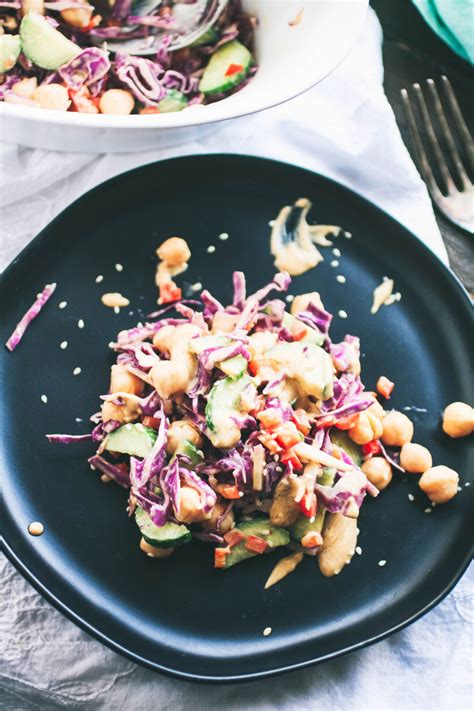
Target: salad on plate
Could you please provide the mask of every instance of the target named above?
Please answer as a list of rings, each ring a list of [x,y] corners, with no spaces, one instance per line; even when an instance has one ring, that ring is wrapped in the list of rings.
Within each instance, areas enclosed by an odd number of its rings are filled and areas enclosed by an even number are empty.
[[[214,568],[224,569],[282,547],[292,551],[277,563],[266,584],[268,588],[291,572],[306,555],[316,557],[324,576],[337,575],[357,551],[358,517],[366,496],[377,497],[397,471],[422,474],[420,486],[434,503],[444,503],[457,494],[458,474],[445,466],[432,467],[431,452],[413,441],[414,426],[406,414],[385,408],[395,385],[387,377],[379,377],[375,392],[366,388],[361,379],[360,346],[358,337],[349,334],[337,344],[330,337],[331,316],[317,292],[295,295],[289,312],[282,297],[292,281],[286,272],[277,272],[271,283],[248,295],[244,273],[234,271],[232,304],[224,305],[207,290],[202,290],[199,299],[184,299],[172,278],[183,271],[191,254],[185,240],[170,237],[157,251],[160,261],[157,272],[161,308],[135,327],[120,332],[110,346],[116,354],[108,393],[103,395],[101,410],[92,418],[96,425],[89,435],[48,434],[49,441],[63,443],[92,439],[98,448],[88,461],[106,483],[112,480],[129,491],[128,511],[138,525],[141,551],[154,558],[165,558],[195,538],[213,545]]]

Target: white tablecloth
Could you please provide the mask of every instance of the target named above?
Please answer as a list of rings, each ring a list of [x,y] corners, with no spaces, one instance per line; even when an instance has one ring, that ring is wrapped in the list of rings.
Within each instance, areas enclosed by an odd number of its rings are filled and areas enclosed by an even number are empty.
[[[228,710],[235,709],[368,709],[467,710],[472,708],[472,568],[445,601],[413,626],[376,645],[333,662],[274,679],[234,686],[212,687],[173,680],[138,667],[102,646],[54,610],[31,588],[4,558],[0,558],[1,599],[0,608],[0,708],[18,711],[33,709],[79,708],[92,709]],[[2,232],[0,267],[4,267],[34,235],[76,197],[99,182],[126,169],[170,155],[227,151],[258,154],[286,160],[328,175],[364,194],[406,225],[446,261],[446,254],[425,188],[403,144],[382,88],[381,30],[373,11],[369,11],[364,32],[349,56],[323,84],[289,103],[262,114],[227,124],[199,142],[164,151],[133,155],[57,154],[5,145],[0,146],[0,201]]]

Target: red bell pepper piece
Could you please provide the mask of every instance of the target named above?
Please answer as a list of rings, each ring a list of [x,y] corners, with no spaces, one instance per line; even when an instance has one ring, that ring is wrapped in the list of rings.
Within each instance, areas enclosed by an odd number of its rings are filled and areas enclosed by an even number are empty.
[[[69,89],[69,96],[75,111],[83,113],[95,114],[99,113],[98,104],[100,100],[92,97],[88,88],[83,86],[76,90]]]
[[[257,418],[260,422],[263,428],[270,430],[283,424],[282,414],[280,410],[272,408],[261,410],[257,415]]]
[[[182,292],[181,288],[177,287],[173,281],[163,283],[160,287],[160,303],[164,304],[172,302],[179,300],[182,296]]]
[[[230,547],[224,547],[226,548],[220,547],[222,548],[216,548],[214,552],[215,553],[215,557],[214,568],[225,568],[225,564],[226,556],[231,553]]]
[[[323,541],[323,538],[320,532],[314,531],[309,531],[301,538],[301,545],[305,548],[313,548],[322,545]]]
[[[276,454],[282,451],[282,447],[277,443],[274,437],[271,433],[265,432],[261,432],[258,436],[259,440],[271,454]]]
[[[303,437],[301,433],[297,430],[296,425],[292,422],[286,422],[275,430],[275,437],[278,444],[284,449],[288,449],[302,441]]]
[[[362,445],[362,452],[365,457],[370,457],[381,453],[382,451],[381,446],[379,440],[373,440],[366,444]]]
[[[384,376],[382,376],[378,379],[376,387],[377,392],[385,398],[389,399],[395,385],[394,383]]]
[[[268,545],[267,541],[257,536],[253,535],[249,535],[246,540],[245,547],[249,550],[256,553],[261,554],[267,549]]]
[[[311,426],[308,415],[304,409],[298,409],[293,412],[292,418],[298,430],[304,435],[306,435],[310,432]]]
[[[150,416],[144,416],[142,422],[143,426],[148,427],[155,429],[158,429],[160,425],[161,421],[159,418],[152,417]]]
[[[311,518],[316,515],[317,506],[317,502],[316,495],[312,492],[306,492],[303,496],[300,502],[300,510],[306,517]]]
[[[299,341],[303,339],[308,333],[308,327],[301,322],[297,320],[295,320],[291,327],[291,331],[294,341]]]
[[[299,458],[292,447],[281,453],[280,460],[283,463],[291,463],[294,470],[299,471],[303,469],[303,466]]]
[[[231,548],[241,542],[245,537],[238,529],[234,528],[226,533],[224,536],[224,539],[228,545]]]
[[[226,73],[225,71],[225,76],[232,76],[243,71],[244,67],[240,64],[235,64],[231,63],[228,67]]]
[[[218,491],[224,498],[229,499],[240,499],[240,493],[237,485],[225,484],[221,484],[216,487]]]

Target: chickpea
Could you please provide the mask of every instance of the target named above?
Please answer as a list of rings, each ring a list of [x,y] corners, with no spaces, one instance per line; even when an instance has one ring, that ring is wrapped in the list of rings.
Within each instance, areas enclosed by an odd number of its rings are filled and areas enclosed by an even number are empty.
[[[361,468],[370,482],[380,490],[385,489],[392,480],[392,469],[388,462],[382,457],[372,457],[363,463]]]
[[[111,420],[116,420],[123,424],[127,424],[136,421],[142,412],[138,404],[132,400],[128,400],[122,405],[118,405],[111,401],[105,401],[102,406],[102,420],[105,422]]]
[[[141,538],[140,543],[140,549],[148,555],[148,556],[156,558],[165,558],[171,555],[174,550],[175,549],[171,547],[167,548],[159,548],[155,546],[150,545],[144,538]]]
[[[53,110],[66,111],[71,103],[67,89],[61,84],[52,83],[38,86],[33,92],[32,99],[38,102],[42,108]]]
[[[306,310],[309,304],[312,303],[319,308],[324,308],[319,294],[318,292],[312,292],[300,295],[297,295],[293,300],[291,306],[291,314],[295,315],[300,312]]]
[[[177,420],[171,423],[167,435],[167,441],[166,450],[169,455],[175,454],[179,444],[184,440],[187,440],[198,447],[202,446],[202,436],[190,421],[182,419],[184,420]]]
[[[126,367],[120,364],[114,364],[111,368],[110,393],[124,392],[133,394],[138,396],[142,394],[144,389],[144,382],[137,376],[129,372]]]
[[[427,495],[432,502],[438,504],[442,504],[447,502],[457,494],[459,480],[459,476],[457,472],[443,465],[439,465],[426,470],[419,480],[419,486]]]
[[[364,410],[359,416],[355,426],[348,430],[349,437],[356,443],[360,445],[364,445],[381,436],[383,431],[383,426],[379,419],[370,412]]]
[[[443,417],[443,429],[446,434],[453,438],[462,437],[471,434],[474,430],[474,408],[463,402],[453,402],[445,409]]]
[[[412,441],[414,430],[413,424],[406,415],[393,409],[383,418],[383,433],[381,437],[382,441],[385,445],[402,447],[405,443]]]
[[[36,12],[40,14],[44,15],[45,11],[44,4],[44,0],[21,0],[21,4],[20,13],[23,18],[27,13],[32,12]]]
[[[252,334],[249,338],[248,348],[253,358],[256,358],[263,355],[276,344],[278,338],[278,334],[267,331],[263,331]]]
[[[127,115],[133,111],[135,103],[133,96],[129,91],[121,89],[111,89],[104,92],[101,97],[99,103],[99,111],[104,114]]]
[[[31,99],[37,87],[37,81],[35,77],[31,78],[26,78],[21,80],[15,84],[12,88],[13,93],[21,97]]]
[[[76,8],[71,8],[60,11],[61,18],[68,24],[79,29],[85,28],[90,24],[93,8],[88,2],[83,2]]]
[[[382,421],[385,416],[385,411],[383,407],[380,403],[380,402],[376,400],[368,409],[368,412],[370,412],[376,417]]]
[[[189,486],[181,486],[179,508],[177,512],[175,512],[177,520],[183,523],[193,523],[203,519],[205,515],[203,514],[202,507],[201,496],[197,490]]]
[[[405,443],[402,448],[400,454],[400,464],[409,473],[421,474],[431,467],[432,467],[432,458],[431,454],[427,448],[421,445],[413,443]]]
[[[179,237],[172,237],[167,239],[157,248],[156,253],[159,259],[165,262],[170,266],[177,266],[190,260],[191,254],[190,250],[186,241]]]
[[[155,387],[162,398],[167,399],[174,395],[186,391],[195,376],[197,369],[197,361],[195,356],[188,351],[189,339],[200,334],[200,329],[190,324],[184,324],[180,326],[166,326],[158,331],[154,337],[154,344],[159,350],[170,353],[170,360],[164,360],[154,365],[150,372],[150,376]]]

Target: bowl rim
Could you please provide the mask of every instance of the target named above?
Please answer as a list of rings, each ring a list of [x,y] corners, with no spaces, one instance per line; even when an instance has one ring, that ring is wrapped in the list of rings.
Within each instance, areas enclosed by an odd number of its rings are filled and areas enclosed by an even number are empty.
[[[228,102],[226,99],[207,106],[197,105],[184,111],[161,114],[140,115],[136,114],[127,115],[93,114],[48,110],[0,101],[0,119],[14,119],[57,126],[134,131],[139,128],[145,130],[183,128],[219,122],[248,115],[273,108],[301,95],[326,78],[340,65],[352,48],[362,29],[369,6],[369,0],[356,0],[344,4],[353,11],[353,17],[344,35],[340,37],[334,51],[336,58],[329,69],[309,80],[295,80],[294,87],[290,94],[275,95],[274,99],[269,101],[258,99],[251,101]],[[230,97],[245,97],[245,87],[242,93],[238,92]]]

